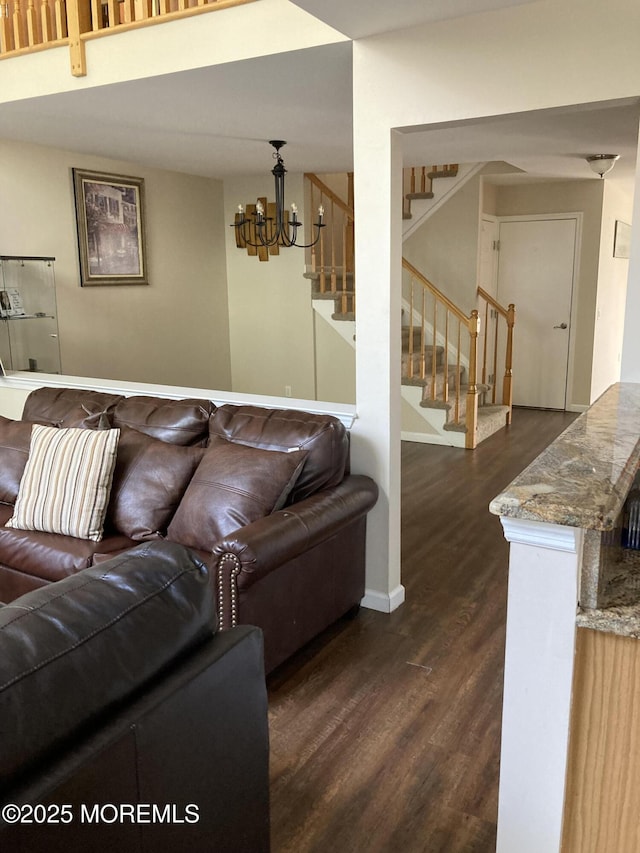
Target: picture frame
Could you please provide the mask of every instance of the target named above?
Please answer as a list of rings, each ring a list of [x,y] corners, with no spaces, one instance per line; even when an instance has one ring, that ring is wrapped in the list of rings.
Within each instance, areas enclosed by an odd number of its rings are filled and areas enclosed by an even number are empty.
[[[630,225],[617,219],[615,223],[614,242],[614,246],[613,257],[620,258],[628,259],[630,255],[630,249],[631,229]]]
[[[146,254],[144,198],[144,179],[135,177],[89,171],[72,168],[76,215],[76,222],[81,286],[136,285],[148,285]]]

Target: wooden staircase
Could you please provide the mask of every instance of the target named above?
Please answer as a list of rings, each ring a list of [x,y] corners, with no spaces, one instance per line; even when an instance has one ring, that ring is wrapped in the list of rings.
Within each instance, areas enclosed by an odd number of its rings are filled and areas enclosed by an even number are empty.
[[[511,422],[512,387],[511,366],[515,307],[504,308],[481,289],[477,290],[479,308],[466,315],[405,259],[403,260],[402,390],[404,398],[440,436],[439,443],[469,448]],[[311,249],[309,270],[305,275],[311,282],[313,300],[321,314],[351,345],[355,346],[356,293],[354,268],[352,191],[349,205],[340,199],[316,175],[305,175],[311,185],[312,208],[320,201],[328,212],[328,226],[319,243]],[[457,176],[458,164],[409,169],[403,216],[411,216],[411,200],[431,197],[433,180]],[[497,376],[504,356],[504,377]],[[483,319],[485,332],[479,336]]]
[[[403,219],[412,219],[411,202],[415,200],[434,199],[433,184],[434,179],[456,177],[458,173],[458,164],[439,165],[406,168],[403,172],[404,191],[403,196]]]

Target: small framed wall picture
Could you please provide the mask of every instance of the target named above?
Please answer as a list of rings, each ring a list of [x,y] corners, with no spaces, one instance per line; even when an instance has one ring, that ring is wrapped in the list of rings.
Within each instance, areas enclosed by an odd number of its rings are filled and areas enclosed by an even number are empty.
[[[631,229],[630,225],[619,220],[616,220],[615,224],[614,241],[614,247],[613,256],[617,258],[622,258],[629,259],[630,245]]]
[[[81,286],[124,285],[148,285],[145,239],[144,197],[144,180],[140,178],[86,171],[74,168],[72,172],[74,188]]]

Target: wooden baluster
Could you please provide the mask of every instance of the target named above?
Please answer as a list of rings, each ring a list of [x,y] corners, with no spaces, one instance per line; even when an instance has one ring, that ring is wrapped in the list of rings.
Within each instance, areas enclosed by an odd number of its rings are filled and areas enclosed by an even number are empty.
[[[475,308],[471,313],[468,323],[469,333],[469,382],[467,394],[466,425],[466,436],[465,447],[469,449],[475,448],[477,443],[477,423],[478,401],[477,370],[477,356],[480,321],[478,312]]]
[[[135,20],[146,20],[152,16],[152,0],[134,0],[134,4]],[[181,3],[183,4],[178,7],[182,10],[188,8],[188,4]]]
[[[507,339],[505,361],[505,373],[503,385],[503,405],[508,406],[508,411],[506,417],[507,426],[511,423],[512,417],[512,398],[513,394],[512,383],[513,335],[513,331],[515,323],[515,305],[510,303],[508,307],[507,328]]]
[[[48,0],[41,0],[40,9],[40,22],[42,43],[49,43],[57,39],[53,27],[51,9]]]
[[[170,0],[159,0],[158,9],[159,15],[163,15],[167,14],[171,11],[171,5]]]
[[[27,46],[25,32],[24,22],[21,5],[21,0],[14,0],[13,23],[13,40],[15,49],[17,50]]]
[[[415,190],[416,184],[415,167],[411,167],[410,178],[410,191],[411,193],[415,193],[416,189]]]
[[[423,166],[421,169],[421,187],[420,192],[425,194],[426,190],[426,167]]]
[[[410,283],[410,294],[409,323],[407,365],[407,374],[409,379],[413,379],[413,353],[414,331],[414,315],[413,311],[414,307],[414,292],[416,284],[414,278],[411,276]]]
[[[343,220],[342,237],[342,284],[343,296],[342,313],[347,313],[349,309],[347,292],[348,288],[347,277],[347,257],[346,253],[347,249],[347,221],[344,212],[342,215]]]
[[[493,382],[492,403],[496,404],[497,382],[498,350],[499,327],[500,319],[500,314],[495,310],[494,339],[493,364]],[[488,326],[485,330],[485,341],[488,334]]]
[[[449,334],[449,316],[450,312],[447,310],[445,317],[445,330],[444,353],[444,362],[443,366],[444,382],[444,402],[447,403],[449,399],[449,388],[448,365]]]
[[[0,3],[0,53],[8,53],[14,49],[13,36],[13,29],[11,25],[9,6],[8,0],[5,2]]]
[[[131,23],[134,19],[135,12],[133,0],[121,0],[120,7],[119,19],[121,23]]]
[[[325,238],[324,233],[327,229],[326,228],[320,229],[320,238],[319,242],[320,250],[320,292],[325,294],[326,290],[325,255]],[[322,206],[323,200],[323,195],[320,191],[320,203]]]
[[[461,380],[461,322],[458,317],[457,353],[455,385],[456,389],[454,412],[454,422],[458,422],[460,415]]]
[[[336,249],[335,226],[334,204],[332,199],[331,201],[331,274],[330,278],[331,284],[331,292],[336,294],[337,290],[336,259]]]
[[[67,16],[65,0],[55,0],[54,7],[54,20],[56,39],[62,39],[67,37]]]
[[[317,258],[316,249],[317,243],[312,246],[310,251],[311,267],[311,272],[315,273],[317,269]],[[310,209],[312,210],[316,209],[314,206],[314,192],[315,190],[313,182],[309,181],[310,191]]]
[[[421,335],[420,356],[419,360],[420,364],[420,379],[424,381],[426,374],[426,324],[424,319],[426,315],[426,288],[422,287],[422,299],[421,314],[422,318],[421,329]]]
[[[108,0],[107,4],[108,16],[108,24],[110,28],[118,25],[121,23],[120,16],[120,11],[119,4],[118,0]]]
[[[103,29],[104,25],[104,20],[101,0],[91,0],[91,14],[92,30],[97,31]],[[79,0],[73,0],[77,4]]]
[[[484,329],[483,352],[482,377],[482,383],[486,385],[487,379],[487,339],[489,327],[489,303],[485,301],[485,324]]]
[[[349,271],[353,272],[354,268],[354,219],[347,215],[348,234],[347,235],[347,262]],[[347,203],[350,209],[354,210],[354,176],[353,172],[347,173],[348,188],[347,192],[348,196]],[[356,289],[353,283],[352,289]]]
[[[431,399],[436,400],[436,389],[437,351],[436,347],[437,343],[437,300],[434,295],[433,308],[432,339],[432,353],[431,376]]]
[[[40,43],[40,36],[38,26],[38,18],[35,6],[35,0],[27,0],[26,20],[27,28],[27,39],[29,46],[32,46]]]

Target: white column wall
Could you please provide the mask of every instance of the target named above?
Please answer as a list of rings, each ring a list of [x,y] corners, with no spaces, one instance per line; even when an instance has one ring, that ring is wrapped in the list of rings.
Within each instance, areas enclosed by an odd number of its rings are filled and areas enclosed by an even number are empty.
[[[640,315],[640,157],[636,163],[636,174],[633,211],[631,225],[631,245],[627,285],[625,315],[621,370],[621,382],[640,382],[640,337],[637,333],[637,322]]]
[[[604,18],[600,0],[541,0],[531,3],[362,39],[354,43],[354,164],[356,177],[358,298],[357,363],[358,429],[364,445],[355,454],[356,464],[365,464],[381,485],[382,496],[370,525],[371,578],[383,583],[384,561],[388,564],[387,589],[396,588],[400,528],[398,468],[399,462],[395,400],[396,341],[391,318],[400,316],[395,294],[389,289],[400,269],[401,235],[388,213],[393,191],[388,182],[399,169],[401,139],[391,144],[392,131],[449,126],[452,134],[467,121],[523,112],[620,101],[640,96],[640,52],[636,49],[640,32],[640,5],[634,0],[611,0]],[[627,326],[623,354],[623,380],[640,380],[640,344]],[[629,280],[627,314],[629,320],[640,313],[640,253],[632,251],[632,268]],[[640,245],[640,215],[635,216],[631,243]],[[636,214],[640,211],[640,192],[636,192]]]
[[[401,177],[402,169],[400,140],[396,133],[377,134],[365,109],[358,106],[369,101],[355,92],[354,102],[355,172],[358,176],[355,186],[355,206],[358,211],[355,237],[359,300],[356,323],[356,386],[358,418],[353,429],[352,469],[369,473],[378,483],[380,494],[378,502],[368,518],[366,595],[363,604],[388,613],[404,601],[404,590],[400,583],[400,448],[401,410],[400,382],[401,256]]]

